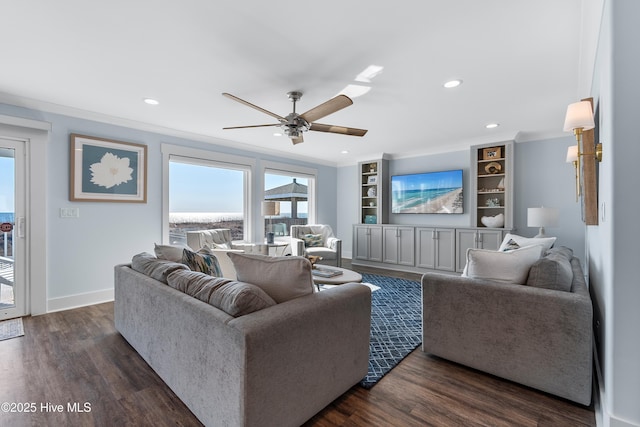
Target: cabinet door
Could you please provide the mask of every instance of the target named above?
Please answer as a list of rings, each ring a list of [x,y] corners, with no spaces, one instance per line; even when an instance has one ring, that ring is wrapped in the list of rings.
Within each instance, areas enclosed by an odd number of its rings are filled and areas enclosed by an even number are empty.
[[[498,230],[478,230],[478,240],[477,247],[479,248],[491,250],[498,250],[501,244],[502,240],[502,232]]]
[[[415,232],[413,227],[398,227],[397,231],[398,241],[398,256],[397,258],[398,264],[402,265],[413,266],[415,263]]]
[[[447,271],[455,271],[455,234],[453,229],[436,229],[435,234],[435,241],[436,245],[435,256],[436,254],[435,263],[435,269]]]
[[[477,230],[473,229],[456,229],[456,272],[462,272],[466,264],[466,255],[467,249],[472,248],[476,248],[477,243]]]
[[[382,226],[368,226],[369,234],[369,247],[368,260],[373,261],[382,262],[383,258],[383,243]]]
[[[355,226],[355,243],[354,247],[356,259],[367,260],[369,257],[369,227],[365,226]]]
[[[422,268],[435,269],[435,249],[436,245],[435,241],[435,237],[436,230],[433,228],[427,228],[421,227],[416,229],[417,266]]]
[[[383,262],[397,264],[398,262],[399,246],[398,227],[383,227]]]

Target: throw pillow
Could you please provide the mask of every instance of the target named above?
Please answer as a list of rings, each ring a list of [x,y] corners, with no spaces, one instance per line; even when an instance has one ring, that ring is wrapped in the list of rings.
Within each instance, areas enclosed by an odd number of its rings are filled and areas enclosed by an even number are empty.
[[[172,272],[178,270],[187,270],[187,267],[183,264],[159,259],[148,253],[144,252],[133,256],[131,265],[132,269],[164,283],[167,284],[167,276]]]
[[[168,276],[168,285],[184,293],[209,304],[221,310],[234,317],[238,317],[275,305],[275,301],[257,286],[224,278],[214,277],[198,272],[182,270]]]
[[[322,247],[323,245],[323,235],[321,234],[306,234],[302,236],[302,240],[304,241],[305,245],[305,247]]]
[[[183,249],[191,249],[186,245],[159,245],[154,243],[154,251],[157,258],[171,261],[181,263],[182,261]]]
[[[530,286],[535,287],[569,292],[573,281],[573,271],[569,259],[563,254],[555,252],[547,255],[539,260],[531,267],[526,284]]]
[[[504,245],[504,249],[501,250],[504,251],[509,251],[517,249],[521,248],[520,247],[520,245],[512,239],[511,239]]]
[[[546,251],[545,255],[557,254],[562,256],[566,258],[570,261],[573,257],[573,250],[565,246],[559,246],[561,247],[556,247],[552,248],[547,251]]]
[[[193,271],[201,272],[211,276],[221,277],[222,275],[218,261],[215,255],[208,248],[204,248],[197,252],[194,252],[188,249],[183,249],[182,262],[188,266]]]
[[[311,263],[304,257],[293,256],[281,257],[236,253],[227,253],[236,268],[237,280],[257,285],[278,303],[284,302],[295,298],[314,293],[314,286],[311,269]]]
[[[509,241],[512,240],[516,243],[522,248],[522,247],[534,245],[543,245],[545,251],[550,249],[556,241],[556,237],[530,238],[523,237],[515,234],[507,233],[503,240],[501,245],[498,250],[500,251],[504,251]]]
[[[531,267],[541,257],[543,248],[540,244],[506,252],[469,248],[467,251],[467,264],[465,268],[467,277],[492,280],[506,283],[517,284],[525,284]]]

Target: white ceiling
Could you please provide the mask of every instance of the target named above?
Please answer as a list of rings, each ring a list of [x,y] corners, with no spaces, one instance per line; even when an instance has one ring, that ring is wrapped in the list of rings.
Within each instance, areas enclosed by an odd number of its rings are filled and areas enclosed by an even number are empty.
[[[472,144],[512,139],[528,140],[561,135],[566,106],[582,95],[579,81],[585,59],[581,24],[582,0],[486,0],[394,1],[328,0],[314,3],[298,1],[241,1],[183,0],[179,1],[129,0],[94,1],[78,0],[24,0],[3,3],[0,19],[1,58],[0,75],[0,102],[117,123],[261,152],[273,150],[287,156],[340,165],[386,153],[394,157],[464,149]],[[296,109],[301,113],[336,95],[370,64],[384,66],[384,71],[369,82],[370,92],[354,99],[354,105],[319,120],[323,123],[369,129],[364,138],[307,131],[304,143],[293,146],[286,136],[273,137],[274,128],[221,130],[225,126],[275,123],[272,117],[221,96],[226,91],[284,117],[293,108],[285,93],[300,89],[304,94]],[[455,77],[465,82],[456,89],[444,89],[442,83]],[[158,98],[160,105],[153,107],[141,102],[144,97]],[[501,125],[489,131],[484,125],[495,122]]]

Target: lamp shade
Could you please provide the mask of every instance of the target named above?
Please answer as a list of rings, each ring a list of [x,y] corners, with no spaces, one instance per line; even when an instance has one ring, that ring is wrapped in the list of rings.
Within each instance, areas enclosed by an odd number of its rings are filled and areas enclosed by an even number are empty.
[[[558,225],[559,213],[558,209],[552,208],[538,207],[540,208],[528,208],[527,217],[527,227],[554,227]]]
[[[280,203],[276,201],[263,201],[262,204],[262,215],[265,216],[270,216],[279,215],[280,213]]]
[[[569,105],[567,109],[564,126],[563,130],[569,132],[579,128],[585,130],[593,129],[595,126],[591,104],[589,101],[580,101]]]
[[[571,163],[577,161],[578,159],[578,148],[577,144],[572,146],[568,147],[567,151],[566,160],[567,163]]]

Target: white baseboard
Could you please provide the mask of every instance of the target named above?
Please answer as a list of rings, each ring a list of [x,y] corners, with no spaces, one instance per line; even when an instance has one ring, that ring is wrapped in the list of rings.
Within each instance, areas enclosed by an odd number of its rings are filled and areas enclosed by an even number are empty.
[[[48,299],[47,306],[47,313],[67,310],[80,307],[102,303],[112,301],[114,300],[114,289],[107,289],[105,290],[92,292],[56,298]]]
[[[606,396],[604,390],[602,372],[599,358],[594,344],[593,352],[595,369],[596,376],[594,380],[595,385],[594,396],[594,406],[596,422],[597,427],[640,427],[640,424],[630,422],[617,418],[609,413],[606,406]]]

